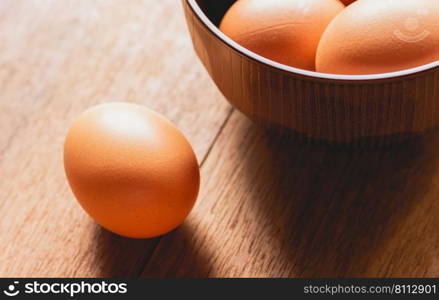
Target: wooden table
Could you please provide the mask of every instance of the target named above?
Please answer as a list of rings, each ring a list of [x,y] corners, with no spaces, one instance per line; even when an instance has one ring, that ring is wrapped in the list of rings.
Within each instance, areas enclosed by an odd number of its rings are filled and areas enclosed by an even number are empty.
[[[180,3],[176,0],[61,0],[1,0],[0,5],[0,182],[0,276],[51,276],[58,277],[131,276],[213,277],[362,276],[439,276],[439,135],[435,134],[394,148],[372,151],[350,151],[322,146],[302,145],[260,130],[223,99],[195,56],[188,36]],[[100,228],[81,209],[67,186],[62,163],[63,142],[69,123],[80,113],[91,105],[109,101],[125,101],[144,104],[165,115],[179,126],[193,145],[201,165],[202,185],[197,205],[183,226],[166,236],[149,240],[135,240],[119,237]]]

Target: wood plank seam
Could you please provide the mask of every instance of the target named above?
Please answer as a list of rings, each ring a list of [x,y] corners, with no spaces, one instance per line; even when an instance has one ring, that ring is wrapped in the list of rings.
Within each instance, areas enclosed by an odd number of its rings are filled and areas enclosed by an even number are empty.
[[[200,165],[200,169],[201,169],[208,158],[212,150],[215,146],[224,129],[227,125],[229,121],[235,110],[233,107],[230,107],[229,111],[223,123],[220,127],[217,133],[203,158],[201,160]],[[149,254],[145,256],[144,261],[136,277],[141,277],[141,275],[144,271],[150,261],[151,258],[154,257],[162,239],[166,237],[166,235],[164,236],[157,238],[157,242],[149,253]]]

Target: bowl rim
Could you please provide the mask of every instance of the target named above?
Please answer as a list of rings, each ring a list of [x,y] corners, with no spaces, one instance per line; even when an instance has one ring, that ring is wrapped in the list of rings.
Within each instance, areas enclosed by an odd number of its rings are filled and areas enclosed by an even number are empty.
[[[408,69],[393,72],[385,73],[362,75],[352,75],[332,74],[310,71],[285,65],[268,59],[253,52],[238,44],[219,30],[206,15],[198,4],[196,0],[185,0],[203,25],[225,44],[231,47],[236,51],[248,58],[262,64],[267,65],[275,69],[296,75],[299,75],[316,79],[340,81],[375,81],[387,79],[397,79],[408,76],[417,75],[424,72],[439,69],[439,60],[420,66]]]

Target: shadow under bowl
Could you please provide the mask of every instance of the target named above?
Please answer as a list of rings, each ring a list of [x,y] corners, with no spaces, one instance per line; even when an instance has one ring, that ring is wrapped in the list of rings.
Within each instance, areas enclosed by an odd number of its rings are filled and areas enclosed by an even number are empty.
[[[273,62],[244,48],[223,34],[217,27],[225,12],[236,0],[182,0],[190,33],[196,53],[219,89],[231,104],[252,120],[269,128],[285,128],[303,138],[340,144],[377,146],[391,144],[419,135],[437,128],[439,123],[439,107],[436,103],[439,99],[439,61],[412,69],[391,73],[359,76],[326,74],[298,69]]]

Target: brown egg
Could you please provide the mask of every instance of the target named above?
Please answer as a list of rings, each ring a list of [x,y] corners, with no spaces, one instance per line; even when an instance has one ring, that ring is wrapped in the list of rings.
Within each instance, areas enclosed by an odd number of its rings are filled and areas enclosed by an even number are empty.
[[[67,178],[74,194],[81,205],[94,220],[107,229],[120,235],[135,238],[147,238],[165,234],[180,225],[185,219],[191,210],[197,197],[199,186],[199,167],[194,153],[189,143],[179,130],[162,116],[142,106],[124,103],[111,103],[96,106],[86,111],[75,120],[69,129],[64,148],[64,161]]]
[[[316,59],[317,71],[327,73],[362,75],[391,72],[412,68],[439,60],[439,0],[359,0],[349,6],[332,21],[323,35],[319,45]]]
[[[238,0],[227,12],[220,25],[220,29],[229,37],[244,47],[260,55],[277,62],[302,69],[315,70],[315,55],[319,40],[326,27],[335,16],[344,9],[344,5],[338,0]]]

